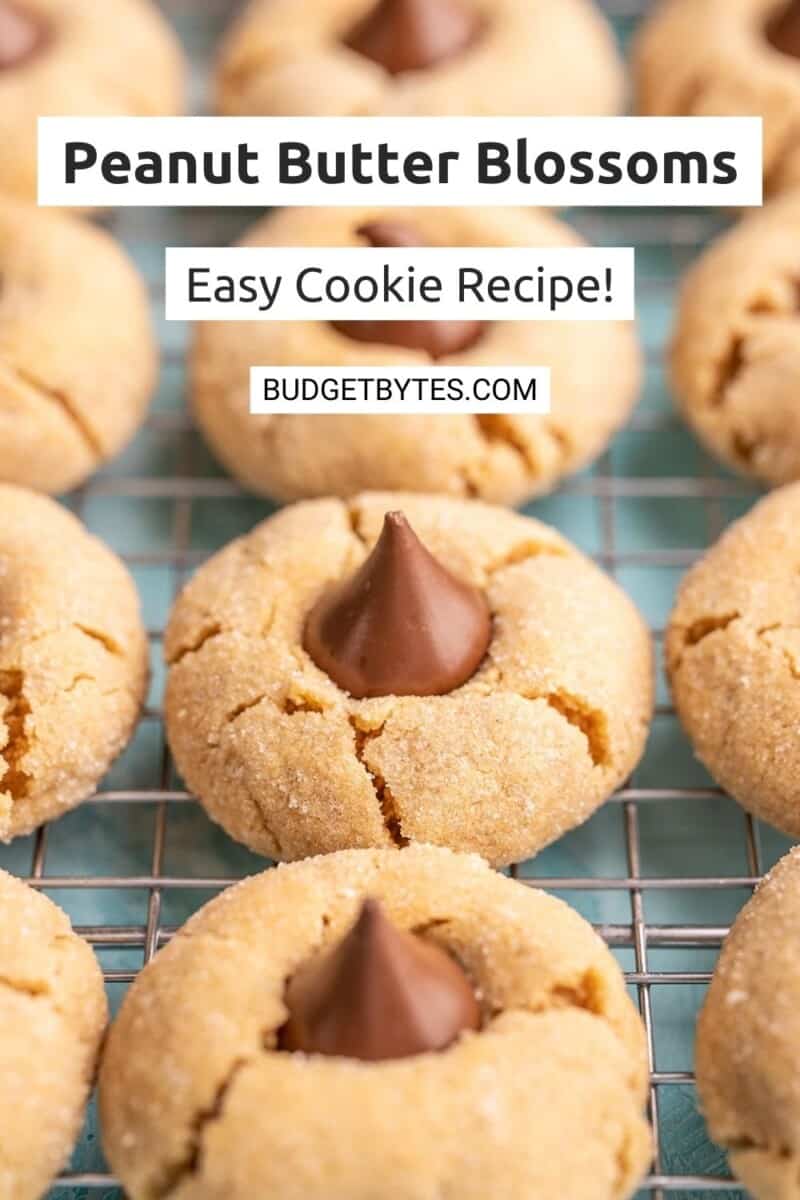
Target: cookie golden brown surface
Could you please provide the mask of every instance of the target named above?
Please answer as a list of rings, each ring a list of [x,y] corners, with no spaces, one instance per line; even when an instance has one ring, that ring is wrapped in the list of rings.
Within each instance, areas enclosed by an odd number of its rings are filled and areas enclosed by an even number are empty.
[[[40,115],[79,116],[146,116],[179,114],[183,109],[184,59],[175,36],[152,0],[2,0],[0,7],[0,140],[4,149],[0,161],[0,193],[35,203],[37,192],[37,119]]]
[[[587,924],[564,903],[491,872],[483,861],[426,846],[402,851],[351,851],[269,871],[227,891],[195,917],[149,965],[130,990],[108,1042],[101,1073],[101,1112],[106,1153],[132,1200],[270,1197],[285,1200],[318,1195],[330,1200],[369,1200],[377,1194],[407,1200],[450,1194],[469,1200],[517,1200],[621,1200],[633,1191],[650,1158],[650,1137],[642,1114],[647,1072],[643,1029],[612,956]],[[285,982],[309,957],[342,938],[366,897],[377,898],[392,921],[451,953],[473,980],[481,1002],[484,1027],[443,1050],[384,1063],[305,1055],[276,1050],[278,1033],[286,1020]]]
[[[666,661],[678,714],[698,756],[718,782],[749,811],[791,835],[800,835],[800,807],[797,791],[800,751],[794,732],[800,712],[800,630],[797,619],[797,562],[800,534],[800,484],[776,490],[730,528],[687,575],[680,588],[666,635]]]
[[[790,6],[786,0],[659,0],[635,40],[633,60],[638,108],[643,115],[660,116],[762,115],[764,122],[764,167],[766,191],[773,194],[800,183],[800,146],[796,134],[800,113],[800,38],[793,54],[777,48],[774,26]]]
[[[697,1039],[697,1080],[701,1102],[713,1139],[729,1150],[732,1168],[755,1200],[796,1200],[800,1195],[800,1085],[796,1068],[800,1031],[800,850],[794,849],[776,866],[739,915],[724,946],[699,1020]]]
[[[180,772],[209,812],[231,835],[266,856],[288,859],[344,848],[430,842],[480,853],[497,864],[524,859],[589,816],[631,772],[644,747],[652,705],[652,666],[649,636],[634,606],[607,576],[550,528],[537,521],[478,502],[409,494],[373,493],[345,503],[336,499],[309,501],[285,509],[210,559],[184,590],[171,615],[164,646],[170,669],[165,701],[168,735]],[[489,649],[475,675],[447,695],[392,696],[355,700],[332,681],[303,648],[306,616],[323,593],[358,569],[378,539],[387,512],[401,509],[424,546],[456,577],[485,591],[494,623]]]
[[[124,252],[106,232],[79,219],[0,199],[0,482],[20,484],[53,494],[75,487],[121,449],[141,423],[157,380],[157,350],[145,285]]]
[[[101,973],[90,947],[72,932],[67,916],[50,901],[0,870],[0,1142],[0,1194],[4,1200],[38,1200],[68,1158],[81,1126],[107,1017],[107,1006]]]
[[[478,340],[466,350],[437,359],[444,366],[546,365],[552,372],[552,412],[548,415],[349,416],[253,415],[249,414],[249,370],[255,365],[360,367],[387,364],[409,366],[430,364],[431,356],[422,350],[358,341],[327,322],[204,323],[198,326],[191,364],[193,401],[196,416],[210,444],[227,468],[249,488],[285,501],[320,495],[351,495],[363,489],[433,491],[511,504],[545,491],[598,455],[627,417],[638,395],[642,363],[633,327],[611,322],[495,322],[487,324]],[[519,209],[403,209],[402,216],[429,246],[567,246],[580,244],[576,233],[550,215]],[[359,230],[373,223],[400,220],[398,212],[364,209],[284,210],[260,220],[243,240],[247,246],[364,246]]]
[[[796,402],[800,380],[800,349],[798,345],[798,290],[787,248],[800,236],[800,197],[793,192],[744,220],[705,252],[685,278],[671,352],[673,384],[683,413],[705,445],[730,467],[774,486],[800,478],[800,411]]]
[[[580,0],[447,0],[453,51],[414,69],[397,71],[370,56],[369,49],[379,39],[363,37],[364,23],[374,18],[380,5],[374,0],[254,0],[234,24],[221,50],[217,87],[218,109],[225,115],[329,116],[348,115],[610,115],[621,110],[625,94],[624,74],[609,27],[594,4]],[[393,14],[396,29],[410,27],[414,13]],[[386,39],[393,50],[400,39],[396,33]]]
[[[148,672],[147,645],[134,584],[122,563],[66,510],[48,498],[0,484],[0,789],[0,841],[8,841],[74,807],[92,791],[133,731],[144,696]]]

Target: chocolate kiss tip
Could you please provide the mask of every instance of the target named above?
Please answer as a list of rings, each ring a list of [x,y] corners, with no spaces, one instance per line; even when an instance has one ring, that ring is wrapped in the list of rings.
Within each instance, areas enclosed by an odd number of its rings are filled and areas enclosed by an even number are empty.
[[[39,18],[19,5],[8,0],[0,0],[0,70],[13,68],[21,65],[33,57],[45,40],[45,31]]]
[[[421,543],[401,512],[386,513],[382,533],[369,556],[353,576],[324,593],[307,617],[303,644],[313,660],[337,685],[357,699],[391,695],[444,695],[471,679],[485,655],[491,636],[491,618],[484,592],[456,578]]]
[[[445,951],[413,934],[395,928],[377,901],[367,898],[353,927],[338,945],[300,968],[288,985],[285,997],[290,1016],[279,1035],[282,1050],[347,1057],[364,1061],[384,1061],[447,1049],[464,1031],[480,1029],[480,1009],[473,989],[463,970]]]
[[[425,242],[419,232],[411,223],[379,218],[374,221],[365,223],[356,230],[357,235],[363,238],[375,248],[407,248],[424,246]]]
[[[800,58],[800,0],[793,0],[780,8],[768,22],[765,30],[767,41],[777,50],[782,53],[795,58]]]
[[[478,38],[482,25],[481,19],[460,0],[382,0],[345,39],[346,45],[379,65],[392,75],[428,68],[453,58],[466,50]]]
[[[475,344],[484,332],[485,324],[479,321],[333,321],[334,328],[354,340],[366,343],[398,346],[423,352],[435,360],[463,352]],[[381,218],[358,227],[356,233],[376,248],[406,248],[422,246],[427,243],[411,223]]]

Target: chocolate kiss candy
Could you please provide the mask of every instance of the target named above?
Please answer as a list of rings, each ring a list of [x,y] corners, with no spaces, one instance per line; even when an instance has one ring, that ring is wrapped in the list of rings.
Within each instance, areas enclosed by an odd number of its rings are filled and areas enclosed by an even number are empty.
[[[480,1029],[480,1012],[475,993],[461,967],[441,949],[408,932],[397,929],[384,914],[378,901],[367,899],[354,926],[339,945],[299,969],[287,986],[286,1002],[290,1015],[279,1036],[282,1050],[347,1057],[367,1061],[398,1059],[448,1048],[463,1031]]]
[[[780,9],[769,21],[766,28],[766,36],[769,43],[776,49],[784,54],[800,59],[800,1],[792,0],[789,4]]]
[[[436,359],[462,352],[476,343],[483,331],[485,323],[477,321],[342,321],[332,323],[338,331],[357,341],[399,346],[423,352]],[[420,246],[425,243],[412,225],[400,221],[378,220],[358,228],[357,233],[376,248],[403,248]]]
[[[432,556],[416,536],[401,512],[386,513],[383,529],[375,548],[354,576],[325,593],[310,612],[305,626],[304,647],[318,666],[355,698],[395,695],[443,695],[455,689],[472,677],[485,655],[491,636],[491,618],[484,593],[456,578]]]
[[[454,57],[466,50],[477,38],[481,29],[481,21],[475,13],[467,10],[459,0],[383,0],[345,39],[346,45],[381,66],[391,75],[428,68]]]
[[[36,17],[7,0],[0,0],[0,70],[12,68],[22,64],[32,57],[42,44],[45,37],[44,29]]]

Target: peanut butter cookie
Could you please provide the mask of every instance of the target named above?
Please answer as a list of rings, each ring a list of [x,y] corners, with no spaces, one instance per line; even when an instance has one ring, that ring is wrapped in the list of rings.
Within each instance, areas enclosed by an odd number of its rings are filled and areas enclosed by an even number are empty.
[[[49,499],[21,489],[0,485],[0,792],[0,841],[9,841],[75,806],[94,788],[132,733],[144,695],[147,677],[147,642],[134,585],[124,566],[109,549],[88,534],[71,514]]]
[[[211,816],[236,838],[269,858],[292,859],[343,848],[433,843],[478,852],[497,865],[524,859],[587,818],[626,778],[642,753],[653,702],[650,638],[634,606],[609,578],[551,529],[539,522],[484,503],[410,494],[365,494],[347,504],[335,499],[306,502],[285,509],[224,549],[200,569],[181,595],[169,621],[164,652],[170,665],[166,696],[167,730],[178,767]]]
[[[136,980],[111,1031],[101,1070],[100,1100],[106,1153],[132,1200],[168,1195],[176,1200],[324,1197],[328,1200],[419,1200],[448,1195],[470,1200],[622,1200],[634,1191],[650,1157],[650,1137],[642,1112],[647,1074],[643,1030],[614,959],[592,929],[563,902],[492,872],[481,860],[428,846],[403,851],[349,851],[272,870],[230,889],[193,918]],[[471,990],[476,1017],[447,1045],[396,1047],[396,1031],[422,990],[444,1003],[444,976]],[[347,1014],[368,1006],[371,1029],[351,1045],[300,1050],[285,1045],[298,1013],[298,989],[317,972],[315,1009],[331,1035],[343,1037]],[[392,995],[393,1007],[370,1010],[369,997]],[[377,1045],[381,1025],[384,1044],[376,1058],[364,1053]],[[343,954],[352,971],[341,971]]]
[[[218,109],[225,115],[331,116],[344,115],[610,115],[622,109],[625,93],[624,71],[609,28],[595,5],[583,0],[383,0],[253,0],[232,28],[223,46],[218,73]]]
[[[0,482],[19,484],[50,492],[60,492],[76,486],[125,445],[142,421],[157,379],[157,351],[145,285],[123,251],[107,233],[79,219],[0,199]]]
[[[787,248],[800,234],[800,196],[792,192],[753,216],[748,217],[707,251],[689,273],[684,284],[672,349],[672,379],[683,413],[705,445],[727,465],[774,486],[800,478],[800,412],[796,401],[800,382],[800,350],[797,339],[800,292]]]
[[[416,490],[477,497],[498,503],[516,503],[548,490],[598,455],[626,419],[638,395],[641,367],[636,335],[629,324],[607,322],[325,322],[201,323],[197,329],[192,364],[194,409],[205,436],[226,467],[250,489],[286,500],[325,495],[349,496],[363,489]],[[552,371],[552,411],[550,415],[252,416],[249,412],[249,371],[251,366],[362,366],[430,364],[432,360],[451,366],[541,365]],[[522,210],[294,210],[277,211],[258,222],[244,239],[245,245],[292,246],[422,245],[441,246],[564,246],[580,244],[573,231],[547,214]]]
[[[51,901],[0,870],[0,1112],[0,1195],[6,1200],[38,1200],[68,1158],[81,1126],[107,1018],[107,1006],[101,973],[90,947],[72,932],[67,916]]]
[[[778,863],[739,915],[725,943],[699,1020],[697,1038],[697,1081],[701,1101],[713,1139],[728,1149],[732,1168],[755,1200],[796,1200],[800,1195],[800,1096],[796,1068],[800,1029],[800,850],[794,849]]]
[[[183,108],[184,66],[177,40],[151,0],[114,0],[110,3],[81,0],[0,0],[0,141],[4,150],[0,159],[0,193],[34,202],[37,194],[37,120],[39,116],[136,116],[177,115]]]
[[[800,183],[800,4],[797,0],[661,0],[637,37],[633,58],[639,111],[645,115],[659,116],[762,115],[764,122],[764,167],[766,191],[771,194]]]
[[[800,627],[797,616],[797,563],[800,546],[800,485],[794,484],[774,492],[730,528],[683,580],[669,624],[666,640],[666,659],[677,711],[700,759],[720,784],[749,811],[792,836],[800,835],[800,804],[797,791],[800,751],[794,732],[800,716]]]

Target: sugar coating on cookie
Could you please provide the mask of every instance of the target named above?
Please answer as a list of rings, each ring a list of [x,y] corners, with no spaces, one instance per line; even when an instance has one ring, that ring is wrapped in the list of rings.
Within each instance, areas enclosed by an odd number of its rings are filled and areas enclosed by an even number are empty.
[[[89,946],[72,932],[68,918],[54,903],[13,877],[0,870],[0,1142],[0,1194],[7,1200],[38,1200],[68,1158],[80,1130],[107,1019],[107,1007],[101,972]]]
[[[437,359],[439,365],[501,367],[510,363],[550,367],[553,401],[550,415],[252,416],[249,411],[249,370],[256,365],[365,367],[389,364],[409,367],[431,364],[431,356],[422,350],[359,341],[327,322],[202,323],[197,329],[191,365],[194,410],[207,439],[227,468],[251,490],[285,500],[327,495],[349,496],[363,489],[417,490],[477,497],[496,503],[515,503],[544,492],[597,456],[627,417],[638,395],[642,365],[635,333],[629,324],[612,322],[491,322],[469,349]],[[259,221],[244,238],[244,245],[295,246],[365,246],[360,229],[390,219],[412,225],[427,246],[568,246],[580,244],[574,231],[547,214],[517,209],[421,209],[396,211],[352,209],[283,210]]]
[[[353,48],[354,34],[379,5],[373,0],[253,0],[232,28],[223,45],[217,78],[217,105],[224,115],[330,116],[357,115],[433,116],[458,115],[611,115],[622,109],[626,89],[622,65],[608,24],[590,0],[537,0],[449,0],[449,8],[460,8],[475,26],[459,51],[418,69],[396,73]]]
[[[2,0],[0,7],[0,137],[4,151],[0,163],[0,193],[35,203],[37,192],[37,120],[40,115],[83,116],[141,116],[178,115],[184,107],[184,60],[178,41],[152,0],[115,0],[111,3],[82,0]]]
[[[800,236],[800,198],[792,192],[734,227],[705,252],[687,275],[683,287],[672,347],[672,379],[682,411],[704,444],[730,467],[774,486],[800,478],[800,410],[796,401],[800,380],[800,349],[798,345],[798,283],[787,248]]]
[[[653,116],[761,115],[764,120],[764,169],[766,190],[773,194],[800,182],[800,150],[796,134],[800,113],[800,69],[797,58],[800,44],[793,54],[777,48],[773,28],[775,19],[791,6],[784,0],[660,0],[634,40],[633,62],[638,112]]]
[[[688,574],[681,585],[666,635],[666,661],[677,711],[700,759],[720,784],[749,811],[792,836],[800,834],[800,803],[797,790],[800,750],[795,733],[800,713],[800,629],[797,618],[797,565],[800,540],[800,484],[776,490],[732,526]]]
[[[283,510],[214,556],[187,585],[171,614],[164,646],[169,668],[165,705],[168,735],[180,772],[208,811],[232,836],[271,858],[292,859],[337,849],[428,842],[480,853],[496,864],[524,859],[588,817],[630,773],[642,752],[652,707],[652,665],[649,635],[632,603],[608,577],[553,530],[532,519],[478,502],[429,496],[373,493],[345,503],[336,499],[304,502]],[[421,542],[456,577],[485,591],[494,623],[488,652],[474,676],[447,695],[352,698],[318,667],[302,645],[307,615],[325,591],[356,572],[374,546],[390,511],[402,511]]]
[[[176,1200],[324,1197],[328,1200],[365,1200],[378,1194],[412,1200],[444,1195],[485,1200],[488,1180],[495,1200],[587,1200],[620,1200],[634,1191],[650,1157],[650,1136],[642,1114],[647,1072],[643,1030],[616,963],[590,926],[563,902],[498,875],[476,856],[459,856],[430,846],[403,851],[351,851],[269,871],[227,891],[198,914],[145,969],[129,992],[107,1044],[101,1072],[100,1101],[106,1154],[133,1200],[168,1194]],[[341,940],[367,896],[378,900],[392,921],[450,952],[471,978],[481,1000],[484,1026],[441,1051],[384,1063],[278,1051],[278,1033],[286,1021],[285,982],[311,956]]]
[[[0,842],[25,834],[78,804],[90,793],[131,736],[143,700],[148,672],[147,638],[141,622],[137,593],[127,570],[112,552],[85,530],[73,515],[48,498],[18,488],[0,485],[0,790]]]
[[[696,1051],[697,1080],[701,1104],[713,1139],[729,1151],[732,1169],[755,1200],[795,1200],[800,1194],[800,1088],[796,1071],[800,1038],[800,960],[797,949],[800,938],[800,851],[796,847],[777,864],[739,915],[723,947],[698,1024]]]
[[[134,266],[109,234],[83,220],[0,199],[0,482],[19,484],[54,494],[75,487],[126,444],[143,419],[157,380],[157,350],[146,289]]]

